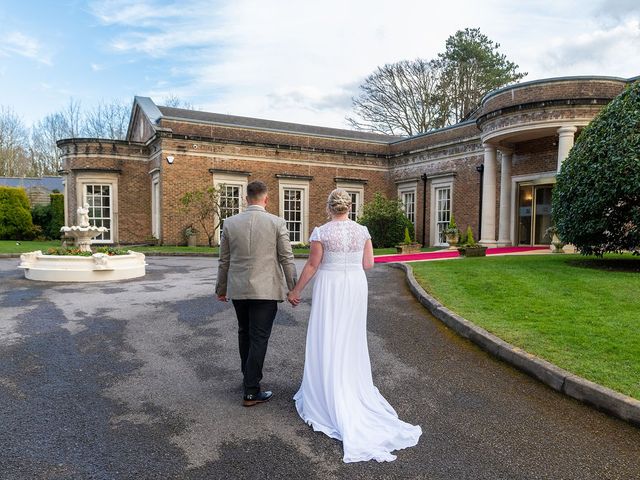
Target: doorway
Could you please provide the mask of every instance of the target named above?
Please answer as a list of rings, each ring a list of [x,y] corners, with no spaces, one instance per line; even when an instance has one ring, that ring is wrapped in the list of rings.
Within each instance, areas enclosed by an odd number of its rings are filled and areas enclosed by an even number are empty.
[[[529,246],[542,245],[548,245],[552,242],[550,236],[546,233],[551,224],[552,184],[539,185],[527,184],[518,184],[517,233],[517,244]]]

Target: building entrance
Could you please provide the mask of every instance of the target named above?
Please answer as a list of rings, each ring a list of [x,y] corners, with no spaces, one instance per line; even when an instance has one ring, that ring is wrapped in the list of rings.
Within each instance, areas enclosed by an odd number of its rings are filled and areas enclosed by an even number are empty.
[[[518,185],[517,231],[517,245],[549,245],[551,242],[551,238],[546,232],[551,225],[551,209],[552,191],[553,185],[549,184],[545,185],[535,185],[523,183]]]

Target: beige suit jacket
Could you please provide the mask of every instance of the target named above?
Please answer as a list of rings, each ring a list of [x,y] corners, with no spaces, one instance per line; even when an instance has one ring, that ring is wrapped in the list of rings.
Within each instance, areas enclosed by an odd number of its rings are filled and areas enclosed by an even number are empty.
[[[293,289],[298,279],[288,232],[284,219],[268,213],[261,206],[251,205],[245,211],[224,220],[220,244],[220,251],[216,290],[216,295],[225,295],[232,299],[256,299],[284,301],[288,292]]]

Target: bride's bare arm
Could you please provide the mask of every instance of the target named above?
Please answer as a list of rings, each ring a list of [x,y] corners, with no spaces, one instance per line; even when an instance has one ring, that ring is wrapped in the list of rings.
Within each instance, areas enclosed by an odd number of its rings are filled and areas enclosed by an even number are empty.
[[[372,242],[370,239],[366,241],[364,248],[362,264],[364,269],[368,270],[374,267],[374,256]]]
[[[323,250],[322,243],[318,241],[311,241],[310,255],[305,265],[298,281],[294,289],[289,292],[288,299],[291,304],[295,306],[300,303],[300,296],[306,285],[315,274],[321,262],[323,254]]]

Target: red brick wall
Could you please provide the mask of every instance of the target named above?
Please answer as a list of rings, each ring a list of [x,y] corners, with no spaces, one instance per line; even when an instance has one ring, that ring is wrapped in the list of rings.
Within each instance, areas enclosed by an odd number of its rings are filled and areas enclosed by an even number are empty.
[[[342,177],[368,180],[364,187],[365,202],[379,190],[387,195],[392,194],[387,167],[387,160],[352,156],[287,150],[283,151],[271,148],[213,144],[206,142],[186,142],[181,139],[162,139],[163,159],[170,153],[176,158],[171,166],[163,162],[162,173],[163,196],[162,211],[162,242],[168,244],[184,244],[183,229],[195,221],[180,210],[180,199],[186,192],[212,186],[212,176],[209,169],[251,172],[248,181],[259,179],[267,183],[270,192],[267,210],[274,214],[279,215],[279,180],[276,175],[281,174],[313,177],[309,184],[309,235],[313,227],[326,222],[325,204],[328,193],[336,187],[335,177]],[[206,237],[198,238],[199,243],[206,243]],[[362,168],[375,166],[375,170]]]
[[[94,172],[98,175],[104,172],[117,172],[118,196],[118,241],[123,244],[140,242],[151,235],[150,185],[149,168],[149,149],[143,145],[116,141],[76,140],[64,142],[61,146],[63,153],[63,169],[67,171],[68,217],[70,223],[75,224],[76,220],[77,200],[76,183],[78,174],[82,172]]]
[[[210,124],[201,124],[193,122],[186,122],[164,119],[160,123],[161,127],[170,128],[175,139],[178,135],[197,136],[214,139],[237,141],[247,141],[262,144],[290,146],[312,149],[325,149],[337,151],[369,153],[387,155],[389,148],[388,144],[354,140],[271,131],[242,128],[236,128]]]

